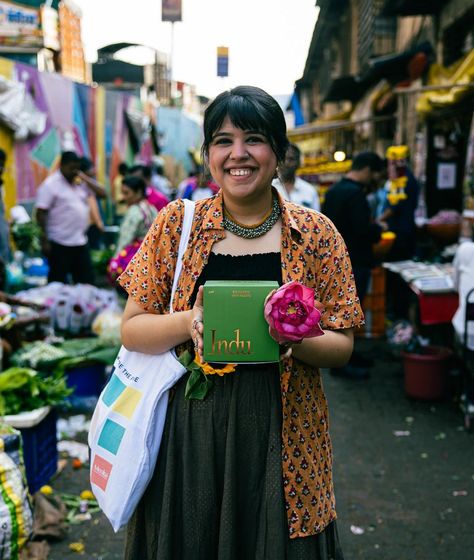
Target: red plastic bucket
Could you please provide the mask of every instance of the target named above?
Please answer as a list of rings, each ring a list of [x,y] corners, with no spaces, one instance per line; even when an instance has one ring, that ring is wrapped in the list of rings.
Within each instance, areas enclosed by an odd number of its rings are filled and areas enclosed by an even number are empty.
[[[404,368],[404,388],[407,395],[414,398],[424,400],[435,400],[443,398],[445,390],[448,362],[452,354],[451,350],[444,347],[428,346],[423,348],[422,353],[402,353]]]

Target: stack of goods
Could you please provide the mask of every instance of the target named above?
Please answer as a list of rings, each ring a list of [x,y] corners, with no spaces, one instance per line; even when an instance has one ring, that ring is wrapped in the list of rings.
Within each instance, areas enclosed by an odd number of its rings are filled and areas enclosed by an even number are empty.
[[[61,332],[75,334],[81,334],[90,332],[92,324],[96,317],[105,310],[118,311],[119,307],[116,293],[111,290],[99,289],[94,286],[85,284],[71,285],[54,282],[43,287],[35,288],[17,293],[18,297],[22,297],[43,305],[49,309],[51,314],[51,326]]]
[[[63,375],[65,371],[92,363],[97,364],[112,365],[120,347],[119,343],[111,345],[109,341],[93,337],[68,340],[54,344],[55,345],[40,341],[24,345],[23,348],[14,353],[11,358],[11,363],[19,367],[33,368],[46,375],[52,372],[57,375]]]
[[[59,372],[46,375],[40,373],[33,369],[15,366],[7,369],[0,374],[0,416],[13,415],[26,411],[31,411],[46,406],[60,404],[72,392],[67,386],[64,374]]]
[[[430,218],[426,224],[426,229],[430,236],[436,241],[444,245],[446,244],[455,243],[458,239],[460,232],[461,220],[461,216],[456,210],[440,210],[437,214]]]
[[[33,518],[26,487],[21,448],[21,437],[18,431],[4,424],[0,424],[0,470],[2,474],[0,481],[0,525],[1,529],[0,550],[0,558],[13,559],[18,558],[29,537],[33,527]]]

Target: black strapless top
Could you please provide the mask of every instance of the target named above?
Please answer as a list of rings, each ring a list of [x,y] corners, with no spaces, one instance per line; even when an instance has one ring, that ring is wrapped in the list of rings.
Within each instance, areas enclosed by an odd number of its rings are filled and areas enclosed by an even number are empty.
[[[199,287],[209,280],[256,280],[277,281],[280,286],[282,282],[281,257],[279,253],[274,252],[270,253],[263,253],[248,255],[234,256],[226,254],[217,254],[211,253],[207,264],[203,270],[196,283],[191,300],[193,305]]]

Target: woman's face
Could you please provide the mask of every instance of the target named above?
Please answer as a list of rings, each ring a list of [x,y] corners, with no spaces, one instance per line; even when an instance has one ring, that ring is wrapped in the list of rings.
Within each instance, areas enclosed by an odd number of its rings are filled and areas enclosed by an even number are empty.
[[[142,195],[140,191],[136,192],[127,186],[123,184],[121,188],[122,198],[123,202],[124,202],[129,206],[139,202],[142,198]]]
[[[260,132],[245,130],[235,127],[227,116],[221,127],[215,134],[210,144],[208,156],[210,172],[215,181],[222,189],[224,193],[234,197],[243,197],[261,194],[269,190],[274,176],[277,164],[277,159],[266,137]]]

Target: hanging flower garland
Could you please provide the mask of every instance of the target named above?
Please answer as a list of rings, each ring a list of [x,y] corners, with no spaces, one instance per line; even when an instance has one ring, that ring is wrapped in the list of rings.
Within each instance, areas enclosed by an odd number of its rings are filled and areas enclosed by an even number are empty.
[[[388,162],[389,191],[387,195],[390,204],[395,206],[401,200],[407,199],[407,195],[405,191],[408,182],[407,169],[408,146],[403,145],[391,146],[387,149],[386,155]]]

